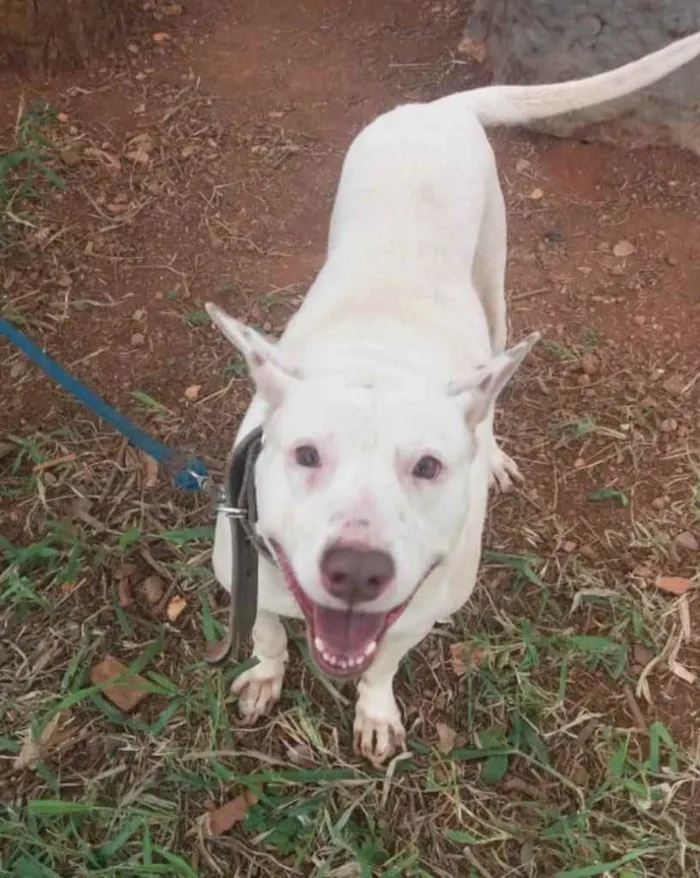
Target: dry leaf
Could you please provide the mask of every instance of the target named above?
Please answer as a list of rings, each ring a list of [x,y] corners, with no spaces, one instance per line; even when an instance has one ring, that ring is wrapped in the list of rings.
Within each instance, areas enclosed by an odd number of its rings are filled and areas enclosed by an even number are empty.
[[[143,466],[143,483],[145,488],[152,488],[158,483],[159,469],[157,461],[153,458],[142,452]]]
[[[158,42],[162,42],[167,40],[170,38],[168,33],[164,32],[157,32],[152,35],[153,41]]]
[[[532,200],[538,200],[543,198],[544,194],[543,190],[539,188],[534,188],[527,197]]]
[[[454,748],[457,735],[456,731],[446,724],[442,723],[436,723],[436,729],[439,741],[438,746],[439,751],[447,756]]]
[[[168,604],[166,611],[166,615],[170,622],[175,622],[186,608],[187,602],[183,596],[175,595]]]
[[[104,164],[117,170],[121,170],[121,162],[116,156],[99,148],[88,146],[83,151],[83,156],[88,157],[99,159]]]
[[[155,575],[150,575],[143,581],[142,585],[148,605],[154,606],[158,604],[163,596],[165,589],[165,584],[161,578]]]
[[[206,813],[202,818],[202,826],[204,835],[208,837],[217,837],[228,831],[235,825],[244,819],[250,807],[257,802],[257,798],[251,790],[246,791],[214,811]]]
[[[697,552],[699,548],[699,544],[697,538],[690,531],[686,531],[679,534],[674,541],[676,546],[689,552]]]
[[[171,16],[180,15],[182,12],[182,5],[179,3],[174,3],[164,6],[161,10],[163,14],[167,16]]]
[[[30,729],[27,733],[24,744],[14,762],[14,770],[21,771],[27,769],[34,770],[41,761],[47,756],[55,742],[56,733],[63,713],[59,711],[49,722],[40,734],[38,740],[33,737]]]
[[[101,693],[123,712],[127,713],[134,709],[149,693],[143,689],[134,687],[143,686],[148,682],[139,675],[135,675],[115,685],[105,685]],[[125,672],[127,666],[111,655],[107,655],[104,659],[92,668],[90,672],[90,679],[93,685],[101,685],[117,679]]]
[[[150,156],[145,150],[141,149],[137,149],[126,153],[126,158],[134,164],[148,164],[150,160]]]
[[[660,576],[656,581],[656,586],[662,591],[679,596],[685,594],[692,585],[692,581],[686,577]]]
[[[619,240],[614,246],[612,251],[614,256],[621,258],[629,256],[636,252],[636,247],[631,242],[624,240]]]
[[[118,594],[118,603],[121,608],[128,608],[133,602],[133,596],[130,579],[125,577],[118,580],[118,584],[117,588]]]
[[[132,562],[124,562],[115,569],[113,575],[114,579],[118,580],[132,577],[138,570],[138,565]]]
[[[187,400],[192,401],[196,401],[200,394],[201,389],[201,385],[191,385],[186,388],[184,392],[184,396]]]
[[[480,654],[474,650],[471,644],[467,642],[463,642],[450,645],[451,661],[454,672],[460,676],[464,675],[469,667],[478,666],[480,661]]]

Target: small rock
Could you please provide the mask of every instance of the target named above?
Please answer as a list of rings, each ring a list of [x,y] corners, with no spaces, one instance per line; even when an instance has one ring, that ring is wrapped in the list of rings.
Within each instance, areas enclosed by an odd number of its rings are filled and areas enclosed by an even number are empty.
[[[145,345],[145,338],[144,334],[140,333],[134,333],[131,337],[131,344],[136,347]]]
[[[594,352],[585,352],[581,359],[581,367],[583,372],[587,375],[595,375],[600,369],[600,359]]]
[[[646,318],[645,316],[640,314],[641,315],[636,315],[633,317],[633,321],[639,326],[643,326],[646,322]]]
[[[19,379],[22,375],[26,373],[29,367],[25,360],[18,360],[14,362],[10,368],[9,373],[11,379],[15,380]]]
[[[522,173],[528,170],[531,166],[531,162],[524,158],[518,158],[516,165],[516,172]]]
[[[184,396],[187,400],[192,401],[196,401],[200,394],[201,389],[201,385],[191,385],[186,388],[184,392]]]
[[[549,242],[554,243],[559,243],[564,241],[564,235],[560,230],[556,229],[552,229],[545,233],[545,237]]]
[[[578,469],[579,468],[581,468],[585,466],[585,461],[583,458],[579,457],[574,462],[574,467]]]
[[[662,496],[658,496],[651,501],[651,505],[654,510],[660,511],[664,509],[667,503],[666,498]]]
[[[686,379],[682,376],[677,374],[669,377],[663,384],[664,389],[670,394],[675,395],[681,395],[686,385]]]
[[[676,536],[674,543],[679,548],[689,552],[697,552],[700,546],[698,540],[692,532],[688,531],[684,531]]]
[[[165,584],[161,578],[155,575],[150,575],[143,581],[142,586],[146,599],[149,605],[154,606],[158,604],[162,598],[165,591]]]
[[[670,254],[666,257],[666,260],[669,265],[674,266],[678,265],[679,260],[674,256]]]
[[[636,247],[631,242],[624,240],[620,240],[613,246],[613,255],[619,258],[623,258],[631,255],[636,252]]]
[[[644,667],[654,658],[654,652],[650,648],[640,644],[635,644],[633,648],[633,657],[635,662]]]
[[[538,200],[543,198],[544,194],[543,190],[539,188],[534,188],[527,197],[532,200]]]
[[[77,166],[82,161],[82,154],[80,150],[77,146],[68,146],[61,150],[59,154],[60,159],[66,166],[71,167]]]
[[[146,315],[146,308],[139,308],[133,313],[132,318],[135,322],[139,322],[143,320]]]
[[[577,542],[570,540],[566,540],[562,545],[563,551],[570,554],[576,550],[578,546]]]
[[[660,430],[665,433],[670,433],[675,432],[678,428],[678,422],[673,418],[668,418],[661,422],[660,426]]]
[[[471,59],[479,64],[483,63],[488,56],[488,51],[487,44],[482,40],[474,39],[464,36],[459,43],[457,47],[457,53]]]
[[[577,385],[584,387],[590,385],[591,381],[591,376],[585,373],[577,376]]]

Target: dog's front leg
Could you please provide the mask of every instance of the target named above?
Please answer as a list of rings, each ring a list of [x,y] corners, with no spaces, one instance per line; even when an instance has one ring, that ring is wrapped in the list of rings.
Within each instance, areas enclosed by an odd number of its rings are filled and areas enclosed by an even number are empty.
[[[239,710],[245,724],[252,724],[262,716],[268,714],[279,699],[281,694],[286,664],[288,657],[286,631],[277,614],[259,609],[252,632],[253,648],[252,656],[258,660],[257,664],[237,677],[231,687],[233,693],[239,695]]]
[[[397,746],[405,750],[405,731],[393,691],[393,680],[402,657],[425,637],[430,628],[417,634],[387,634],[378,652],[375,660],[358,682],[358,695],[354,723],[354,744],[355,752],[362,755],[378,767],[395,752]]]

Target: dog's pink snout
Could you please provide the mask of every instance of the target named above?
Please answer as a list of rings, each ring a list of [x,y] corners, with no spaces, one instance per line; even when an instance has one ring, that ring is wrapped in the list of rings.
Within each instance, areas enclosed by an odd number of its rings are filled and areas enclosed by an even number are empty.
[[[386,588],[395,575],[395,566],[392,557],[386,552],[380,550],[354,547],[341,546],[328,548],[321,559],[321,570],[324,586],[330,594],[339,599],[352,604],[376,599]]]

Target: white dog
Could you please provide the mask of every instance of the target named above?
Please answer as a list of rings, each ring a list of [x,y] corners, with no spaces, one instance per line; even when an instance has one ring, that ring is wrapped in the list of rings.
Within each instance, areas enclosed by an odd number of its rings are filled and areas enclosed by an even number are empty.
[[[504,288],[507,220],[495,162],[483,125],[521,123],[597,104],[636,91],[669,73],[700,53],[700,34],[695,34],[619,69],[583,80],[543,86],[494,86],[456,94],[429,103],[402,106],[377,118],[357,136],[347,152],[332,214],[326,262],[277,345],[208,304],[212,320],[246,358],[257,393],[241,425],[236,442],[261,425],[265,439],[255,470],[260,534],[277,562],[260,556],[258,613],[253,632],[253,653],[259,663],[235,680],[242,716],[251,722],[269,711],[280,696],[287,659],[287,637],[279,616],[305,618],[314,661],[329,676],[359,678],[354,730],[356,749],[378,764],[404,743],[405,735],[392,687],[400,659],[428,634],[436,621],[456,612],[469,598],[476,579],[490,476],[505,490],[519,475],[516,465],[496,444],[492,426],[495,400],[539,336],[536,332],[508,350]],[[231,590],[232,540],[227,519],[218,515],[212,564],[218,581]]]

